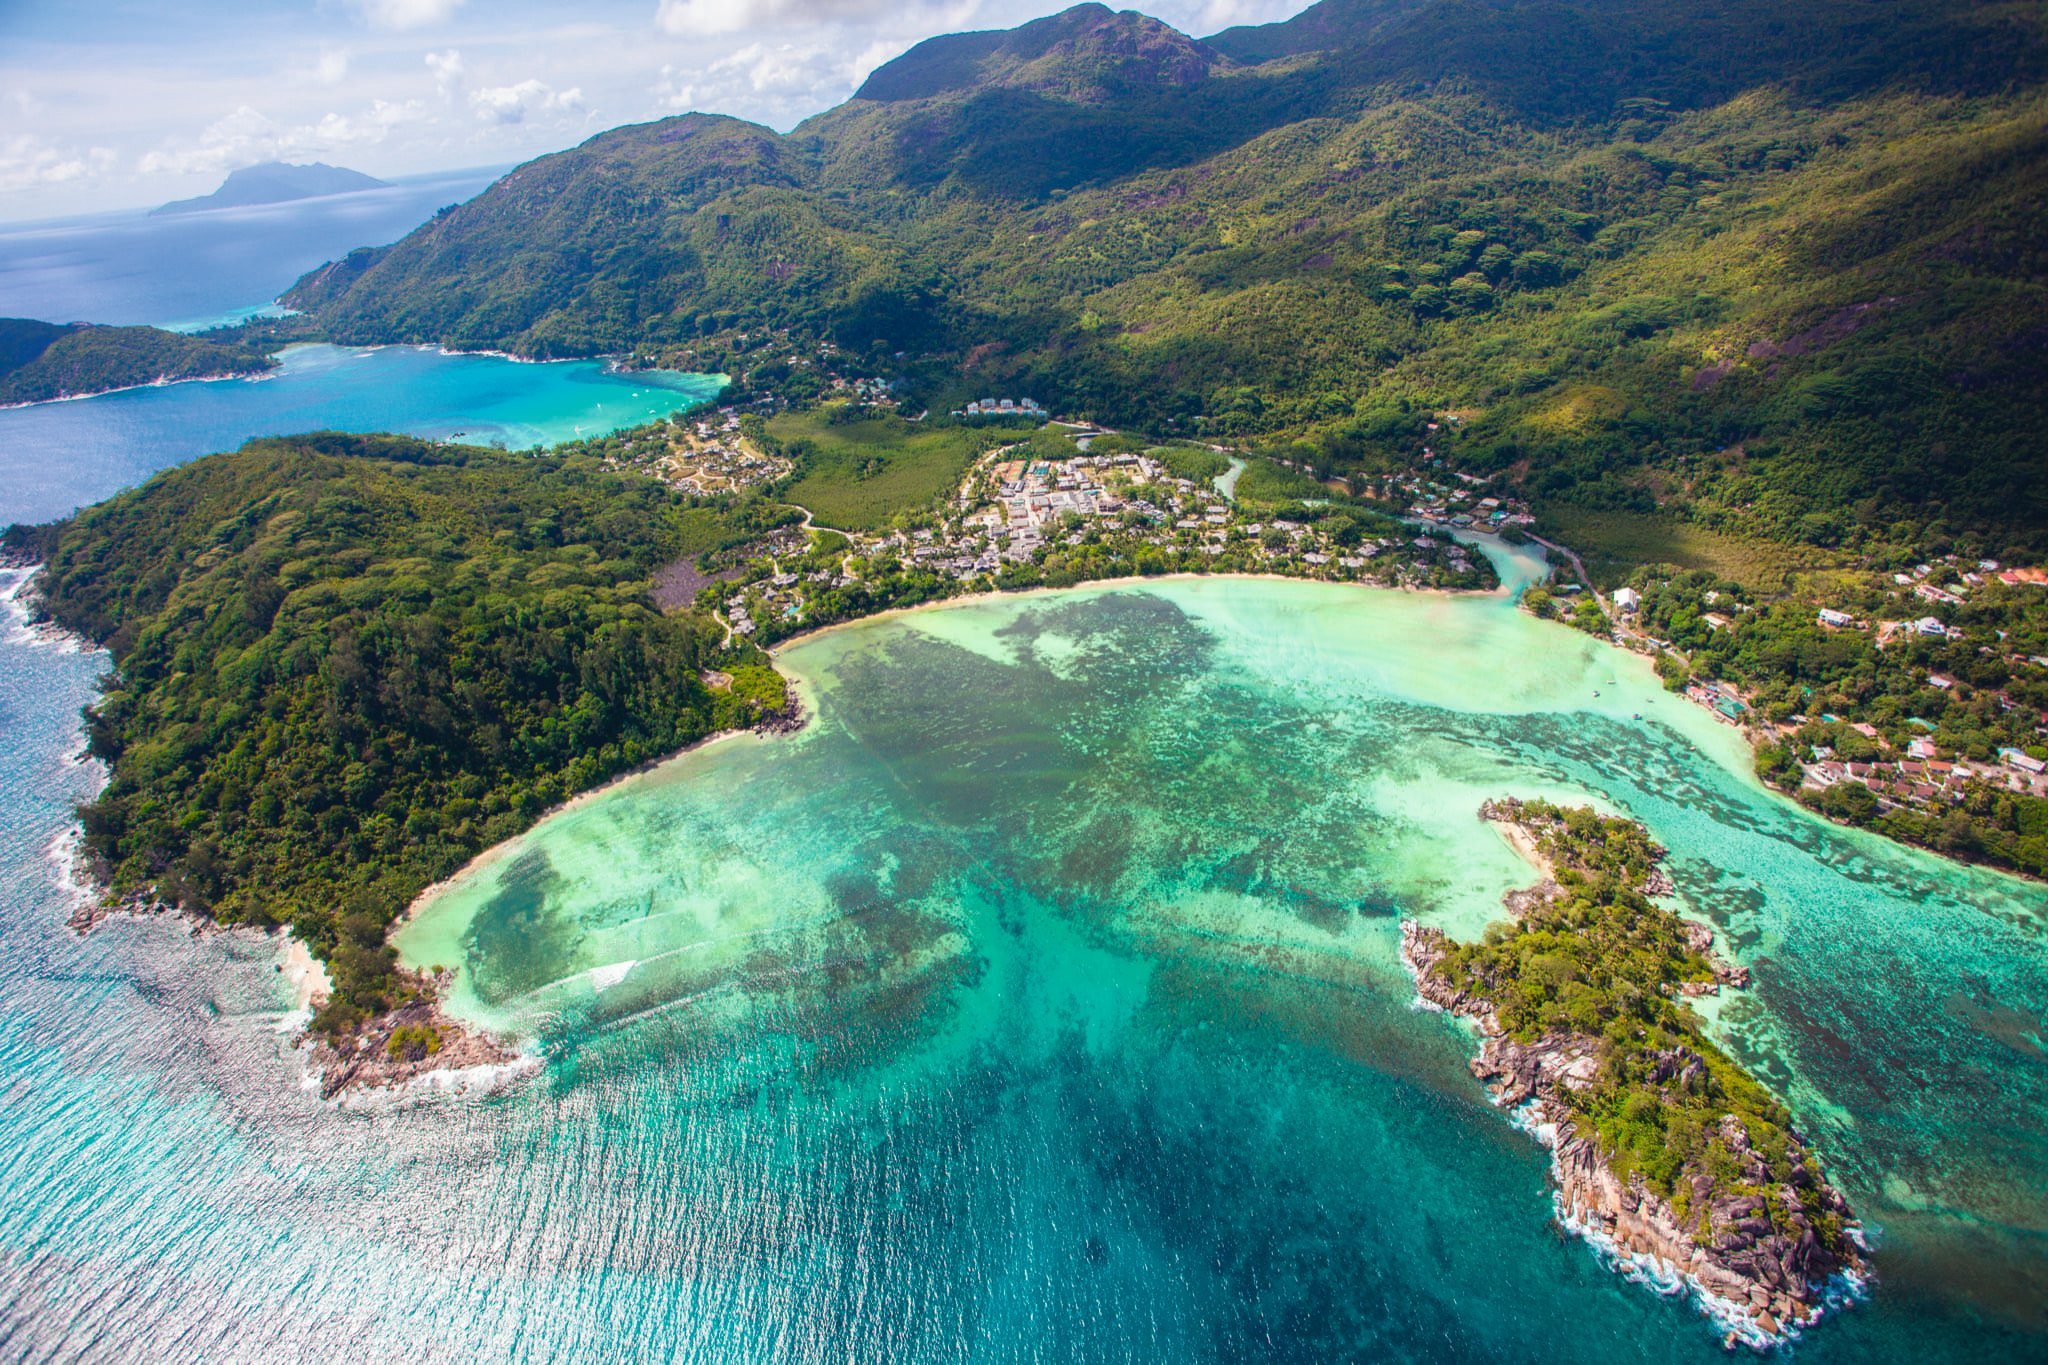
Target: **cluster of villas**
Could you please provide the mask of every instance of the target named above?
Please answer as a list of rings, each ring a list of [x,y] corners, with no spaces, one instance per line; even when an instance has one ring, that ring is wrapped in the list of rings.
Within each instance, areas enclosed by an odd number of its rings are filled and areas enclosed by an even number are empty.
[[[1489,492],[1490,478],[1453,471],[1443,474],[1449,483],[1415,474],[1387,478],[1380,491],[1381,497],[1404,503],[1415,517],[1446,526],[1498,531],[1508,526],[1529,527],[1537,520],[1522,500]]]
[[[707,497],[740,493],[778,481],[792,472],[792,462],[762,450],[742,434],[740,412],[734,407],[722,407],[656,429],[658,445],[627,449],[612,462],[641,467],[687,495]]]
[[[1868,787],[1877,798],[1880,809],[1923,807],[1941,802],[1960,803],[1973,782],[2016,793],[2048,798],[2048,764],[2016,748],[2000,748],[1996,761],[1972,761],[1951,755],[1944,756],[1930,738],[1912,740],[1904,757],[1883,757],[1871,762],[1843,761],[1825,746],[1814,746],[1808,761],[1802,762],[1803,786],[1822,790],[1847,781]],[[1858,724],[1855,728],[1882,746],[1884,742],[1873,727]]]
[[[767,623],[802,627],[808,600],[820,592],[849,587],[893,562],[968,585],[1061,548],[1101,542],[1125,553],[1147,546],[1219,558],[1229,553],[1226,565],[1312,578],[1402,584],[1426,582],[1433,565],[1463,575],[1475,568],[1465,547],[1435,536],[1385,537],[1339,546],[1319,524],[1278,517],[1253,521],[1211,483],[1176,476],[1152,454],[1081,454],[1069,459],[1017,459],[1012,447],[992,453],[970,472],[958,497],[931,524],[876,533],[853,532],[847,553],[826,569],[807,556],[808,540],[757,542],[747,550],[754,567],[748,580],[726,595],[722,615],[737,636],[759,635]]]
[[[1003,460],[999,451],[977,487],[973,480],[963,501],[972,506],[944,550],[932,546],[932,558],[962,577],[979,571],[992,561],[1027,562],[1049,546],[1082,544],[1092,534],[1112,533],[1133,544],[1187,549],[1215,558],[1230,552],[1265,567],[1280,567],[1310,577],[1356,578],[1370,568],[1373,558],[1408,543],[1398,538],[1368,540],[1352,546],[1337,546],[1314,524],[1285,519],[1252,521],[1213,483],[1176,476],[1151,454],[1082,455],[1064,460]],[[1416,536],[1412,561],[1438,556],[1456,573],[1472,567],[1464,546]]]

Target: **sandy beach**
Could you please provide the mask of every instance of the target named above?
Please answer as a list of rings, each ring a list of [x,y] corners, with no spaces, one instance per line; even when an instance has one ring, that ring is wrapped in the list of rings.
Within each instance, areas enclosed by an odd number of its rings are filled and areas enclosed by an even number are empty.
[[[303,942],[287,929],[278,932],[282,953],[281,970],[291,989],[294,1011],[308,1012],[331,994],[332,985],[323,965]]]

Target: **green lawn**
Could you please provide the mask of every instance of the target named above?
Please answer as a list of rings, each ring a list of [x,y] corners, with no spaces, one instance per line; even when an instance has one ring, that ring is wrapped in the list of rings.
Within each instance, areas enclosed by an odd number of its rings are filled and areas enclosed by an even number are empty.
[[[827,421],[829,409],[777,415],[767,423],[770,435],[799,459],[800,476],[788,493],[789,500],[811,510],[819,524],[842,529],[878,529],[899,513],[922,509],[956,488],[973,460],[997,438],[992,432],[962,427],[926,427],[889,416],[836,425]]]

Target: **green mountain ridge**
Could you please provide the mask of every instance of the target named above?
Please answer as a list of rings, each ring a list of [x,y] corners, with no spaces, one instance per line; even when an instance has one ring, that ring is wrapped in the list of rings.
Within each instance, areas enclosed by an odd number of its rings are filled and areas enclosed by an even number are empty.
[[[1968,536],[1990,553],[2048,551],[2048,492],[2032,433],[2045,428],[2048,278],[2036,205],[2048,200],[2043,25],[2038,6],[1925,0],[1834,0],[1793,8],[1747,1],[1705,8],[1659,1],[1328,0],[1285,22],[1194,40],[1149,17],[1088,4],[1010,31],[932,38],[875,72],[854,98],[785,134],[701,113],[612,131],[526,166],[392,246],[361,251],[305,277],[286,298],[336,341],[428,341],[541,355],[743,356],[765,331],[833,341],[934,403],[977,391],[1028,391],[1062,409],[1155,431],[1298,441],[1291,451],[1325,474],[1366,476],[1414,456],[1424,410],[1462,414],[1437,442],[1467,468],[1507,470],[1545,504],[1676,516],[1813,545]]]

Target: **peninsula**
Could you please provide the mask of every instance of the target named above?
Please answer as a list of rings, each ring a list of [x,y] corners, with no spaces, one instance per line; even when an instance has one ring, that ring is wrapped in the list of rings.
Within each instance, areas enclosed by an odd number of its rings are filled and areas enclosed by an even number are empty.
[[[1826,1179],[1787,1110],[1711,1041],[1685,999],[1748,983],[1747,971],[1716,959],[1711,930],[1655,903],[1672,888],[1659,866],[1665,852],[1634,822],[1538,801],[1502,800],[1481,809],[1544,875],[1538,886],[1506,895],[1510,918],[1475,943],[1453,942],[1440,930],[1404,920],[1401,951],[1425,1003],[1477,1023],[1483,1042],[1471,1071],[1552,1150],[1560,1218],[1568,1227],[1670,1282],[1685,1282],[1737,1338],[1765,1344],[1819,1318],[1829,1299],[1863,1271],[1860,1241],[1848,1204]]]
[[[0,407],[88,396],[150,384],[253,375],[275,367],[277,361],[255,347],[142,326],[103,326],[81,323],[59,324],[23,318],[0,318]]]

